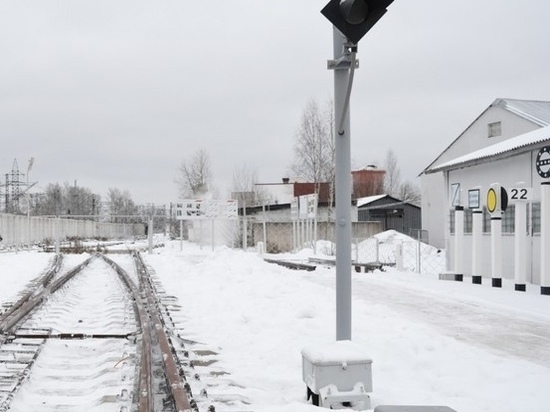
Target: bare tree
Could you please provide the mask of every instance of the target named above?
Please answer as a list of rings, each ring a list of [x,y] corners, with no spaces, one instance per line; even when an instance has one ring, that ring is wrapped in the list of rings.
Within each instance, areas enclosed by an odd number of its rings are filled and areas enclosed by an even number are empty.
[[[180,194],[184,198],[192,198],[205,195],[209,191],[210,187],[211,179],[210,162],[208,154],[205,150],[201,149],[196,152],[188,159],[182,161],[179,169],[180,175],[176,180]]]
[[[333,135],[333,125],[332,100],[327,105],[327,110],[321,111],[317,103],[313,100],[309,100],[304,108],[301,119],[295,134],[295,158],[291,168],[293,173],[312,182],[329,182],[333,181],[334,175],[334,157],[335,145]]]
[[[385,166],[384,189],[385,193],[391,196],[397,196],[400,189],[401,182],[400,181],[400,172],[396,156],[392,149],[389,149],[386,155],[385,163],[384,168]]]
[[[409,181],[405,181],[402,185],[401,183],[397,196],[400,200],[419,206],[421,205],[421,194],[420,190],[418,186]]]
[[[65,214],[65,202],[63,194],[63,187],[58,183],[53,184],[51,183],[46,186],[44,191],[36,200],[33,207],[32,214],[37,215],[54,215]]]
[[[119,216],[123,215],[123,217],[117,218],[115,217],[115,222],[125,222],[130,221],[127,216],[137,215],[137,207],[134,202],[129,192],[127,191],[122,192],[121,190],[114,188],[109,188],[108,193],[108,201],[109,213],[111,216]]]
[[[233,171],[232,194],[232,198],[239,200],[239,207],[244,205],[248,206],[252,206],[261,200],[263,197],[256,185],[258,181],[258,173],[256,167],[248,163],[244,163],[241,165],[235,167]]]
[[[402,201],[411,203],[416,205],[420,205],[421,198],[420,189],[410,181],[406,181],[401,184],[400,171],[397,159],[392,149],[389,149],[386,156],[385,165],[384,192],[389,195],[397,198]]]
[[[258,180],[258,173],[256,168],[252,165],[248,163],[244,163],[239,166],[235,166],[233,171],[232,188],[232,192],[249,192],[254,190],[254,186]]]
[[[96,213],[98,204],[101,198],[98,194],[93,194],[90,190],[84,187],[72,185],[66,182],[62,186],[58,183],[48,185],[45,190],[41,195],[36,197],[33,207],[32,213],[36,215],[92,215]]]

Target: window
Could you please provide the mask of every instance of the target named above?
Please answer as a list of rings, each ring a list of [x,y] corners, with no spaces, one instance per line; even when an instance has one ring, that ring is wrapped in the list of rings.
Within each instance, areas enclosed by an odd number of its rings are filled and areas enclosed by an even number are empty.
[[[513,205],[508,205],[507,210],[502,214],[501,221],[501,230],[503,234],[507,233],[511,234],[515,233],[515,209],[516,205],[512,204]],[[540,233],[541,228],[540,219],[540,203],[532,203],[532,217],[533,233]],[[472,233],[473,225],[473,214],[471,209],[464,209],[464,233],[468,234]],[[484,206],[483,210],[482,231],[487,234],[491,234],[491,215]],[[455,234],[455,209],[450,210],[449,220],[450,226],[450,233]],[[526,228],[526,232],[528,230],[529,222],[529,216],[528,216]],[[526,207],[524,204],[522,207]]]
[[[471,234],[473,230],[473,216],[472,209],[465,209],[464,218],[465,218],[464,225],[464,233],[469,233]]]
[[[533,203],[532,204],[532,223],[533,233],[541,233],[541,203],[539,202],[535,202]]]
[[[497,122],[489,123],[488,126],[488,136],[489,138],[499,136],[502,134],[501,122],[499,121]]]
[[[509,205],[504,213],[503,212],[502,219],[502,233],[514,233],[515,231],[515,205]]]
[[[464,232],[465,234],[470,233],[472,233],[472,210],[470,209],[464,209]],[[450,212],[450,217],[449,221],[450,225],[450,232],[451,234],[455,234],[456,221],[455,209],[451,209]]]

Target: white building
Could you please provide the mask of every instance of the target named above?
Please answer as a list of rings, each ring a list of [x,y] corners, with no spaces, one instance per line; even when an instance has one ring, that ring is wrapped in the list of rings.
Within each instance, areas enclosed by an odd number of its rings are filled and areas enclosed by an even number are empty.
[[[523,203],[510,203],[502,218],[502,276],[513,280],[515,255],[514,240],[515,223],[514,212],[516,207],[526,207],[528,217],[526,230],[527,266],[527,283],[540,284],[541,276],[540,224],[541,208],[541,184],[550,180],[537,172],[537,162],[541,149],[550,145],[550,102],[503,99],[497,99],[456,139],[422,173],[422,228],[429,231],[430,243],[436,246],[448,248],[450,270],[456,264],[454,234],[454,210],[457,206],[465,208],[464,234],[464,247],[461,253],[460,265],[465,275],[472,275],[472,211],[468,202],[468,191],[478,188],[483,209],[483,234],[478,252],[484,257],[482,264],[483,277],[491,277],[491,250],[490,217],[484,205],[487,192],[491,184],[499,183],[507,189],[510,198],[512,188],[526,187],[532,188],[530,201]]]

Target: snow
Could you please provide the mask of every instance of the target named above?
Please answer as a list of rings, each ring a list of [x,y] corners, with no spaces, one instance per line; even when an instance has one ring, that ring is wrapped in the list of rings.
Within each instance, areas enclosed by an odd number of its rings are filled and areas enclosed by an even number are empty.
[[[366,354],[362,348],[351,341],[347,340],[343,340],[334,342],[311,346],[302,349],[302,355],[313,363],[323,365],[349,363],[371,363],[372,361]]]
[[[545,126],[530,132],[506,140],[464,155],[443,163],[425,171],[427,173],[431,173],[443,170],[443,169],[455,167],[461,164],[480,159],[484,159],[488,158],[524,147],[529,146],[549,140],[550,126]]]
[[[360,207],[374,202],[387,196],[389,196],[387,194],[384,194],[380,195],[375,195],[361,198],[357,199],[357,207]]]
[[[474,285],[466,278],[464,282],[441,281],[434,275],[421,275],[388,267],[384,272],[352,273],[353,285],[352,341],[372,360],[373,390],[371,397],[372,407],[387,404],[446,405],[460,412],[518,412],[547,410],[547,390],[550,377],[550,297],[538,294],[539,286],[529,285],[526,293],[514,292],[512,283],[504,280],[502,290],[486,285]],[[306,389],[302,379],[302,349],[310,347],[329,345],[335,341],[335,271],[333,267],[320,265],[312,272],[291,270],[265,261],[257,253],[221,248],[200,247],[192,244],[166,241],[165,246],[143,256],[169,294],[176,297],[182,310],[172,315],[184,338],[216,348],[218,365],[229,373],[240,394],[251,402],[247,409],[259,412],[304,412],[320,410],[305,402]],[[0,272],[3,282],[0,292],[0,303],[12,299],[27,282],[37,276],[48,261],[48,255],[36,252],[0,253]],[[312,251],[302,251],[293,257],[300,261],[310,255]]]

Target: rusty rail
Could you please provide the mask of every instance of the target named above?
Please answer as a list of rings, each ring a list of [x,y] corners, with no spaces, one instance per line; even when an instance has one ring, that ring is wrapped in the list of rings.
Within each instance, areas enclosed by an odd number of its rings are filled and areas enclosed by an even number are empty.
[[[163,323],[159,314],[159,308],[154,298],[154,294],[150,283],[147,269],[140,255],[136,252],[134,255],[138,274],[141,286],[147,299],[152,326],[156,333],[156,337],[160,347],[169,389],[172,395],[175,407],[177,412],[191,411],[192,409],[188,396],[185,383],[180,375],[178,364],[174,356],[169,339],[164,329]]]
[[[28,293],[12,308],[0,318],[0,333],[6,336],[11,335],[15,338],[22,337],[46,339],[51,338],[65,339],[104,338],[129,338],[132,334],[116,336],[111,335],[61,334],[38,333],[34,334],[18,334],[14,332],[17,324],[41,303],[76,275],[94,259],[100,257],[113,268],[123,282],[128,288],[134,300],[136,315],[140,330],[135,333],[141,335],[138,407],[138,412],[155,412],[155,393],[153,373],[153,353],[152,349],[154,340],[158,342],[167,382],[167,386],[177,412],[186,412],[194,410],[191,406],[186,388],[186,383],[182,380],[177,361],[174,356],[172,347],[164,328],[160,313],[149,278],[147,270],[139,253],[135,253],[134,258],[141,287],[138,287],[121,267],[103,254],[95,254],[53,282],[52,277],[58,272],[61,264],[60,257],[42,280],[37,289]]]
[[[16,324],[25,317],[46,298],[49,294],[54,292],[60,288],[91,262],[96,256],[92,256],[71,270],[61,277],[50,283],[51,277],[53,274],[49,277],[44,288],[30,292],[21,301],[23,302],[8,315],[2,318],[0,322],[0,333],[5,334],[10,333]],[[44,280],[41,286],[44,286]]]
[[[139,405],[138,412],[154,412],[154,393],[152,371],[152,344],[151,340],[149,316],[145,307],[142,301],[141,294],[138,288],[121,267],[113,261],[105,256],[101,255],[104,261],[108,263],[117,273],[130,290],[133,296],[137,312],[137,316],[142,333],[141,346],[141,354],[139,384]]]
[[[47,287],[53,277],[60,270],[63,258],[61,254],[56,254],[49,268],[47,268],[45,272],[39,281],[42,287]],[[36,294],[40,287],[30,291],[23,296],[15,303],[5,312],[0,316],[0,330],[2,330],[1,324],[23,305],[27,302]]]

